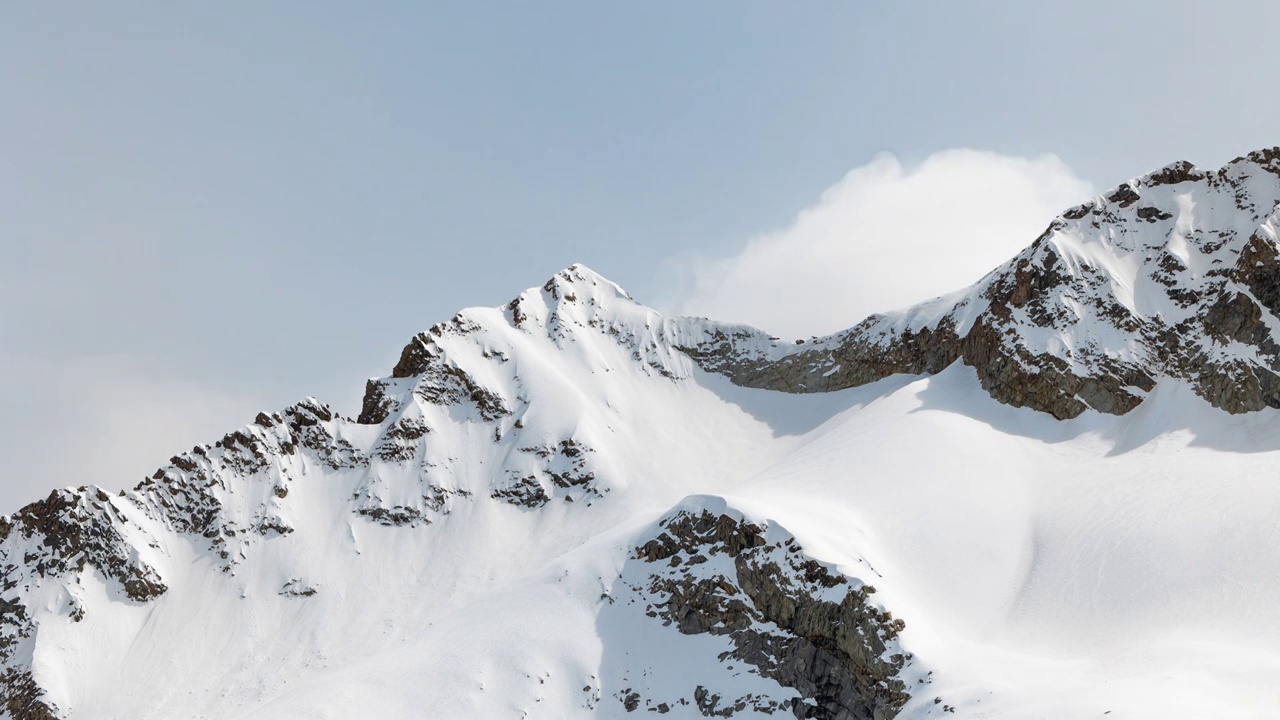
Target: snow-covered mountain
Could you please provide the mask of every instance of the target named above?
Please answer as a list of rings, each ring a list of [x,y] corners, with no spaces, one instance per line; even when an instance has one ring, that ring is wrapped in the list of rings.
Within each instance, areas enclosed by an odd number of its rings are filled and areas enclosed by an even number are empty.
[[[1254,153],[1211,173],[1178,162],[1067,211],[1022,253],[965,290],[827,337],[786,343],[744,326],[661,316],[587,268],[574,265],[501,308],[468,310],[412,339],[389,377],[369,381],[359,418],[343,418],[312,398],[175,457],[131,490],[114,495],[94,486],[60,490],[0,521],[0,705],[10,718],[624,717],[636,712],[681,717],[937,718],[1280,717],[1280,412],[1280,280],[1275,211],[1280,198],[1280,149]]]
[[[759,333],[720,335],[693,348],[702,366],[724,372],[743,385],[791,391],[825,391],[856,386],[897,373],[937,373],[957,360],[976,369],[983,387],[997,400],[1071,419],[1088,409],[1121,415],[1137,407],[1162,377],[1186,380],[1211,404],[1233,413],[1280,407],[1280,348],[1273,336],[1280,327],[1280,262],[1277,258],[1277,201],[1280,197],[1280,148],[1256,152],[1209,173],[1182,161],[1136,179],[1062,214],[1026,250],[965,290],[898,313],[873,316],[857,326],[800,349],[773,344],[760,351]]]

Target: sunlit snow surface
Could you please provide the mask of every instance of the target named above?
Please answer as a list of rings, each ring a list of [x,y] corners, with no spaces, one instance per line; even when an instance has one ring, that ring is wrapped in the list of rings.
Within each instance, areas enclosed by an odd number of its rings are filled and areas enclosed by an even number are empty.
[[[38,538],[7,537],[6,593],[31,609],[36,634],[15,644],[10,666],[30,666],[46,698],[68,718],[554,718],[627,716],[622,698],[634,690],[645,718],[658,700],[690,697],[699,684],[726,697],[795,698],[796,692],[726,659],[723,635],[686,635],[650,616],[634,590],[635,550],[681,509],[748,518],[859,583],[877,587],[871,600],[907,623],[899,643],[913,657],[901,675],[912,695],[903,718],[1280,718],[1280,411],[1231,415],[1212,407],[1183,381],[1160,377],[1135,410],[1119,417],[1086,410],[1072,421],[996,403],[959,361],[933,377],[898,375],[851,390],[803,395],[743,388],[699,369],[682,350],[716,334],[735,334],[741,355],[774,360],[799,348],[748,329],[688,318],[665,319],[588,269],[574,266],[504,308],[469,310],[413,341],[396,376],[372,383],[364,423],[342,418],[310,420],[324,452],[308,449],[280,414],[240,431],[268,450],[261,468],[218,445],[176,458],[145,488],[105,502],[136,563],[152,568],[168,590],[147,601],[129,600],[117,581],[95,571],[47,577],[29,571]],[[1050,252],[1080,281],[1051,298],[1065,308],[1063,326],[1020,324],[1020,342],[1080,365],[1116,358],[1147,362],[1148,346],[1100,320],[1084,292],[1113,299],[1135,317],[1172,321],[1182,312],[1139,267],[1168,253],[1181,259],[1180,286],[1205,288],[1213,264],[1233,260],[1246,236],[1274,240],[1272,210],[1250,208],[1237,233],[1211,237],[1188,219],[1194,214],[1237,222],[1236,195],[1178,193],[1161,186],[1151,196],[1180,213],[1150,248],[1143,230],[1087,236],[1062,225],[1023,254]],[[858,331],[873,339],[952,317],[961,332],[983,308],[991,274],[968,291],[868,320]],[[180,531],[176,489],[208,491],[219,509],[212,536]],[[1244,351],[1204,336],[1205,350],[1230,359]],[[696,706],[669,704],[667,718],[702,718]],[[1280,176],[1246,180],[1279,197]],[[840,334],[805,347],[839,343]]]
[[[1161,386],[1140,410],[1121,418],[1089,414],[1068,423],[990,401],[965,367],[929,379],[899,378],[836,394],[800,396],[737,388],[699,372],[685,384],[611,377],[620,475],[628,480],[592,507],[561,503],[530,511],[495,502],[467,502],[427,528],[382,527],[348,513],[349,479],[318,474],[291,490],[294,533],[267,541],[228,578],[180,542],[165,545],[157,564],[172,590],[146,606],[110,600],[102,583],[85,583],[90,617],[78,624],[52,613],[41,626],[37,673],[76,718],[559,717],[626,714],[613,696],[624,687],[673,683],[685,694],[690,675],[716,673],[717,637],[683,635],[605,601],[635,540],[688,494],[721,494],[748,516],[771,519],[793,533],[811,554],[879,587],[878,599],[908,623],[902,641],[932,675],[902,717],[939,716],[934,697],[943,697],[965,717],[1240,717],[1268,716],[1280,706],[1280,554],[1279,416],[1273,411],[1233,417],[1212,409],[1183,387]],[[277,593],[294,576],[320,590],[306,600]],[[782,693],[786,690],[744,673],[740,687]],[[677,708],[672,717],[697,717],[694,708]]]

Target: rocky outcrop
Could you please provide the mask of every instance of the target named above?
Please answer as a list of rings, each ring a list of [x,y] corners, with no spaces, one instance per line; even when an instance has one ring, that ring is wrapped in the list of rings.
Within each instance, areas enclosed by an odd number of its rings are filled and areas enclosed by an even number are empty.
[[[646,614],[685,634],[711,634],[725,637],[732,645],[719,661],[737,660],[752,667],[755,672],[799,693],[802,700],[789,708],[796,717],[829,720],[880,720],[894,717],[910,697],[899,673],[911,658],[898,647],[897,638],[906,625],[868,600],[875,589],[839,574],[809,557],[792,537],[768,539],[765,527],[732,516],[705,511],[680,511],[662,522],[660,534],[635,549],[634,558],[648,566],[645,579],[631,588],[647,601]],[[755,698],[721,698],[702,687],[694,700],[704,715],[728,717],[757,702]]]
[[[44,693],[37,684],[30,672],[9,668],[0,678],[0,705],[8,716],[16,720],[59,720],[58,710],[44,701]]]
[[[1280,148],[1250,154],[1212,172],[1180,161],[1064,212],[1024,251],[964,291],[897,313],[872,316],[846,331],[806,341],[783,342],[751,328],[692,318],[664,318],[589,269],[574,265],[500,308],[469,310],[410,339],[388,377],[369,380],[358,420],[342,418],[314,399],[268,414],[212,443],[181,453],[129,491],[112,496],[94,487],[60,490],[0,521],[0,707],[10,718],[52,718],[60,711],[39,685],[31,660],[40,619],[93,623],[82,597],[85,576],[101,576],[113,602],[142,605],[170,592],[172,557],[192,557],[231,577],[264,545],[283,558],[309,529],[295,511],[322,496],[342,502],[330,523],[358,535],[424,532],[452,512],[486,503],[486,513],[580,513],[636,479],[609,450],[626,431],[609,412],[590,417],[595,398],[578,386],[615,373],[663,392],[708,370],[743,386],[796,393],[827,392],[862,385],[896,374],[928,375],[963,362],[995,400],[1068,419],[1087,411],[1127,414],[1165,377],[1186,381],[1211,404],[1234,414],[1280,406],[1280,215]],[[787,710],[808,718],[891,718],[907,699],[902,676],[912,661],[897,641],[902,624],[871,601],[873,590],[808,558],[792,538],[727,513],[691,511],[672,516],[627,564],[643,577],[631,589],[653,619],[686,634],[724,639],[725,656],[794,693],[775,697],[697,684],[683,698],[644,698],[636,688],[619,688],[624,709],[694,707],[707,716]],[[295,583],[278,590],[304,608],[317,587]],[[162,552],[162,542],[186,544],[178,555]],[[562,360],[581,374],[559,373]],[[540,408],[529,398],[553,399]]]
[[[1162,376],[1188,381],[1211,404],[1233,414],[1280,406],[1280,268],[1275,209],[1280,198],[1280,148],[1252,153],[1210,173],[1182,161],[1125,184],[1061,215],[1024,251],[965,291],[894,314],[873,316],[850,330],[801,344],[784,344],[750,329],[680,328],[681,348],[704,369],[726,375],[738,385],[794,392],[823,392],[861,385],[895,374],[933,374],[957,361],[973,367],[984,389],[1001,402],[1071,419],[1088,409],[1119,415],[1136,408]]]
[[[97,488],[55,490],[45,500],[29,505],[11,517],[0,519],[0,560],[3,564],[3,596],[0,600],[0,694],[0,705],[13,720],[54,720],[58,710],[46,701],[28,666],[14,662],[34,640],[37,623],[33,610],[20,599],[44,578],[77,575],[91,568],[116,585],[120,595],[132,602],[147,602],[169,590],[157,572],[139,557],[134,545],[140,538],[129,537],[131,526],[115,505],[116,499]],[[85,609],[72,597],[58,609],[77,623],[85,618]]]
[[[134,601],[145,601],[164,593],[168,589],[153,569],[137,558],[124,532],[128,524],[113,505],[113,498],[98,488],[54,491],[43,501],[29,505],[0,525],[0,535],[17,534],[30,544],[22,559],[23,564],[41,575],[77,573],[90,566],[118,583],[125,596]],[[10,576],[5,584],[18,581]]]
[[[481,385],[469,372],[450,360],[440,342],[444,338],[462,338],[482,330],[476,323],[459,314],[448,323],[439,324],[416,336],[405,346],[390,378],[382,381],[370,380],[367,385],[359,422],[366,424],[378,424],[404,405],[402,401],[393,400],[389,395],[388,386],[396,380],[413,379],[413,394],[425,403],[443,406],[471,404],[485,421],[493,421],[513,414],[507,400],[498,393]],[[485,358],[505,362],[505,357],[499,354],[488,353]]]

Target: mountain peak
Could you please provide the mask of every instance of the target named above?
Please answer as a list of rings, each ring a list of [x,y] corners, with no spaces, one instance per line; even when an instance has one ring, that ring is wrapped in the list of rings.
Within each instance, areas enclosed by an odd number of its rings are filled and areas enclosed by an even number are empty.
[[[527,329],[526,322],[542,327],[559,324],[567,320],[581,324],[592,324],[599,317],[614,312],[619,304],[638,307],[633,298],[620,286],[582,264],[573,264],[558,272],[539,287],[528,289],[505,306],[506,322],[517,328]],[[418,334],[405,347],[390,377],[405,378],[421,374],[425,365],[440,354],[439,340],[446,337],[469,334],[497,321],[490,308],[471,308],[460,312],[447,322],[437,324]]]
[[[575,263],[553,275],[542,287],[543,291],[550,294],[553,302],[567,301],[574,302],[581,296],[585,299],[597,302],[607,302],[614,299],[622,299],[634,301],[631,295],[618,285],[583,264]]]
[[[804,346],[777,346],[770,352],[742,352],[730,341],[705,342],[689,350],[707,367],[723,371],[740,384],[796,391],[825,391],[864,384],[897,373],[937,373],[957,360],[974,367],[984,388],[996,399],[1070,419],[1089,409],[1119,415],[1134,409],[1163,377],[1185,381],[1214,406],[1236,413],[1280,406],[1280,256],[1276,241],[1280,195],[1280,149],[1259,150],[1210,173],[1182,160],[1142,176],[1063,213],[1029,247],[966,290],[901,312],[873,316],[852,329]]]
[[[130,491],[113,496],[95,487],[61,490],[0,521],[0,717],[23,718],[252,715],[319,706],[346,715],[371,692],[393,705],[378,715],[496,716],[517,709],[541,717],[649,711],[686,717],[780,714],[865,719],[950,712],[933,680],[976,698],[974,686],[937,648],[937,612],[896,619],[879,600],[911,613],[934,597],[978,597],[995,618],[1009,617],[1008,598],[1032,595],[1055,553],[1079,560],[1080,536],[1054,534],[1063,495],[1044,496],[1029,504],[1056,510],[1002,524],[985,522],[1022,500],[1033,443],[1007,444],[982,396],[1068,420],[1093,412],[1088,422],[1060,427],[1128,431],[1148,412],[1121,419],[1169,383],[1234,414],[1280,406],[1280,150],[1271,148],[1209,173],[1177,161],[1063,213],[1021,253],[959,292],[810,341],[782,342],[756,329],[697,318],[664,318],[585,265],[573,264],[501,307],[467,309],[411,338],[389,376],[369,380],[359,420],[343,418],[312,397],[176,456]],[[1135,505],[1099,501],[1063,524],[1093,534],[1103,516],[1132,534]],[[1205,537],[1239,535],[1228,508],[1207,505]],[[1171,565],[1169,588],[1183,587],[1187,564],[1203,562],[1202,546],[1184,541],[1189,553]],[[863,386],[898,374],[939,378],[819,397],[800,396]],[[1086,587],[1087,603],[1072,597],[1069,610],[1094,608],[1100,585],[1070,575],[1062,587]],[[1241,584],[1254,581],[1258,568],[1234,551],[1223,558]],[[959,389],[965,399],[930,414],[926,395]],[[1052,417],[1006,416],[1058,438]],[[1240,548],[1265,546],[1273,518],[1261,515],[1263,530],[1240,541]],[[1146,611],[1125,584],[1120,606]],[[980,543],[955,543],[958,533],[989,532]],[[1080,627],[1097,632],[1098,614],[1090,612]],[[1104,549],[1115,554],[1144,544],[1125,542]],[[1161,516],[1151,537],[1172,534]]]

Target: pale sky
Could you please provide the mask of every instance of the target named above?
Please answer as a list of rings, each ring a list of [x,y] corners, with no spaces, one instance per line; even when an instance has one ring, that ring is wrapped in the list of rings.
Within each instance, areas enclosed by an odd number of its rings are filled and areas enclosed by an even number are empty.
[[[796,336],[851,325],[866,314],[958,288],[1026,244],[1056,212],[1104,188],[1179,158],[1214,167],[1251,149],[1280,144],[1280,96],[1271,91],[1275,59],[1264,29],[1275,26],[1280,7],[1267,2],[1213,3],[789,3],[737,1],[688,3],[280,3],[32,3],[0,9],[0,451],[0,513],[66,485],[130,486],[173,454],[310,394],[352,413],[366,377],[386,373],[409,336],[469,305],[499,305],[573,262],[585,263],[661,309],[721,315]],[[804,287],[784,304],[758,302],[763,266],[773,294]]]

